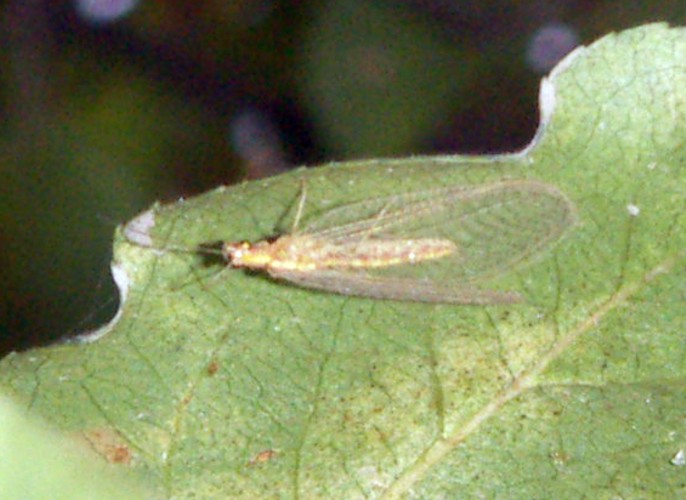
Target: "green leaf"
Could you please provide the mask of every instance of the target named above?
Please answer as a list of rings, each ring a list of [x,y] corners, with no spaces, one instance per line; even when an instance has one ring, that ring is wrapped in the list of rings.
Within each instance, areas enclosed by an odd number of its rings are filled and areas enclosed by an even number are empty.
[[[686,32],[656,24],[609,36],[570,55],[542,85],[542,125],[532,146],[520,154],[491,157],[432,157],[337,164],[216,191],[171,206],[158,206],[116,234],[114,272],[126,294],[119,317],[90,344],[58,346],[8,357],[0,365],[0,380],[5,390],[66,432],[112,428],[134,454],[129,467],[145,474],[163,495],[178,497],[432,497],[475,496],[602,497],[683,496],[686,438],[685,247]],[[289,228],[304,178],[307,192],[304,218],[371,197],[461,185],[469,187],[523,179],[554,185],[574,205],[578,222],[565,228],[561,241],[542,250],[534,259],[487,280],[484,288],[517,291],[523,303],[482,306],[439,305],[372,300],[310,291],[222,265],[205,256],[172,251],[216,240],[258,240]]]
[[[129,478],[123,478],[120,471],[114,471],[94,453],[93,448],[105,454],[113,461],[126,461],[131,457],[125,446],[117,447],[115,434],[102,429],[88,433],[76,433],[68,437],[62,436],[46,428],[45,424],[27,415],[8,399],[0,397],[0,440],[2,452],[0,456],[0,497],[6,500],[49,499],[96,499],[104,500],[146,498],[150,495]]]

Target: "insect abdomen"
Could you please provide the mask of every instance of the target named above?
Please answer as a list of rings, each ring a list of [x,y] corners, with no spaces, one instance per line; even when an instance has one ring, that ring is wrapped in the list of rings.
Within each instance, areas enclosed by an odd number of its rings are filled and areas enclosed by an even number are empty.
[[[424,238],[420,239],[397,239],[393,240],[373,239],[363,240],[348,244],[334,244],[314,238],[294,238],[289,242],[288,249],[270,264],[271,269],[293,269],[297,270],[375,268],[407,264],[415,264],[423,261],[437,259],[450,255],[457,250],[457,246],[452,241],[445,239]]]

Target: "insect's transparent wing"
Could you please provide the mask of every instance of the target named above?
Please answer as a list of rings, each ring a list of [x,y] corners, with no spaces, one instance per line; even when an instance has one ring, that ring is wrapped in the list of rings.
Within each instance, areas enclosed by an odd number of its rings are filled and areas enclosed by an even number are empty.
[[[504,304],[520,302],[521,296],[514,292],[503,292],[491,290],[483,290],[463,286],[439,283],[435,281],[419,280],[404,278],[381,277],[365,272],[352,271],[320,270],[316,272],[292,270],[281,270],[276,273],[271,273],[274,278],[288,281],[300,287],[347,295],[389,300],[434,303],[466,304],[475,305]]]
[[[381,276],[425,279],[439,283],[449,280],[461,282],[481,279],[496,275],[533,256],[560,237],[576,220],[575,208],[570,200],[556,187],[542,182],[525,180],[504,182],[420,192],[364,201],[343,206],[327,212],[307,226],[307,231],[324,238],[331,243],[346,244],[362,239],[374,239],[441,238],[453,241],[459,250],[451,257],[422,263],[418,265],[394,266],[373,271]]]
[[[563,194],[552,185],[536,181],[520,180],[469,186],[462,186],[406,193],[390,196],[368,199],[340,206],[329,210],[309,221],[301,233],[314,234],[324,237],[331,241],[338,239],[344,242],[356,237],[368,237],[396,227],[402,227],[411,222],[423,224],[425,220],[432,221],[442,213],[449,213],[451,217],[458,217],[469,214],[473,210],[485,211],[502,205],[515,203],[524,196],[539,199],[546,197],[551,198],[554,202],[567,201]]]
[[[469,189],[462,187],[430,190],[406,193],[390,196],[367,199],[336,207],[316,216],[308,221],[301,233],[308,234],[314,234],[335,243],[340,241],[345,242],[355,238],[367,237],[384,229],[402,224],[409,220],[416,220],[428,217],[435,213],[448,209],[442,202],[453,199],[461,194],[466,193]]]

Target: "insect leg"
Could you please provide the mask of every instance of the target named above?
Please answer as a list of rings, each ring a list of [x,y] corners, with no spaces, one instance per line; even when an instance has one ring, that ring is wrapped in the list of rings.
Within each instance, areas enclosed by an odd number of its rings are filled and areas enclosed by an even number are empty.
[[[303,213],[306,199],[306,183],[305,179],[300,179],[301,187],[301,191],[299,199],[296,213],[291,230],[291,233],[294,234],[298,228],[302,214]]]

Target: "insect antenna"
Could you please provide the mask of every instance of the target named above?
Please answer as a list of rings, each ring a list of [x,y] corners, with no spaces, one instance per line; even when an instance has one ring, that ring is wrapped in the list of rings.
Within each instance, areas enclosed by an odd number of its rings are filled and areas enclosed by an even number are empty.
[[[205,266],[213,266],[219,263],[226,264],[226,256],[222,249],[225,242],[221,240],[217,240],[217,241],[201,243],[195,247],[194,252],[202,256],[203,264]]]

